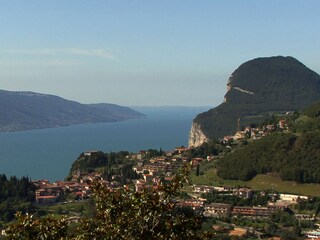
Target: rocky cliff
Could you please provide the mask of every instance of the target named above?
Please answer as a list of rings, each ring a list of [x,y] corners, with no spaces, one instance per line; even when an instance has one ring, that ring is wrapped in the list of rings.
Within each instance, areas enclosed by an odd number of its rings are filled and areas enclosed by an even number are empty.
[[[201,127],[198,123],[193,123],[191,128],[189,140],[189,146],[199,146],[203,143],[207,141],[208,141],[208,139],[204,133],[202,132]]]
[[[248,126],[252,123],[259,123],[270,117],[274,114],[282,113],[288,111],[300,110],[305,107],[314,102],[320,100],[320,76],[315,72],[311,70],[293,57],[288,57],[276,56],[278,57],[257,58],[242,64],[233,72],[227,82],[227,91],[225,95],[223,103],[216,107],[198,115],[193,121],[189,141],[189,146],[198,146],[212,138],[219,138],[227,135],[234,134],[238,127],[238,119],[240,119],[240,127]]]

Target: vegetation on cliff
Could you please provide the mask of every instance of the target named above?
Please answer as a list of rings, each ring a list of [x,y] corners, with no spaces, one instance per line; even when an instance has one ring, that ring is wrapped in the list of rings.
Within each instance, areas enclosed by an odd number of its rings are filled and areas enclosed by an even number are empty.
[[[269,118],[275,113],[290,111],[299,110],[320,99],[320,76],[316,73],[305,66],[297,60],[291,57],[285,57],[277,56],[279,57],[259,58],[246,62],[234,71],[228,81],[228,91],[225,96],[225,102],[215,108],[200,114],[194,119],[194,123],[198,123],[201,127],[202,132],[210,139],[221,137],[232,134],[237,130],[238,125],[237,121],[239,117],[241,126],[248,126],[252,123],[260,123]]]
[[[89,173],[94,171],[98,171],[103,173],[103,177],[107,179],[107,180],[111,180],[112,176],[122,176],[118,179],[121,183],[125,184],[127,179],[134,179],[138,178],[138,174],[132,169],[134,163],[126,158],[130,153],[126,151],[112,152],[108,153],[104,153],[100,151],[96,152],[91,152],[87,154],[83,153],[74,161],[71,167],[69,175],[67,178],[69,181],[75,173],[79,171],[79,174],[84,173]]]
[[[217,172],[218,176],[225,179],[250,180],[258,174],[275,173],[284,180],[295,181],[301,183],[320,183],[320,114],[320,104],[316,103],[307,108],[302,115],[295,115],[287,119],[289,126],[288,131],[277,131],[269,135],[258,140],[253,141],[248,144],[221,158],[217,165]]]

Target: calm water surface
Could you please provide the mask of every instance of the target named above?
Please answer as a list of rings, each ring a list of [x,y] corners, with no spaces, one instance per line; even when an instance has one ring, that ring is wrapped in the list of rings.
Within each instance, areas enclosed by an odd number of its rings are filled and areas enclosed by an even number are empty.
[[[58,128],[26,131],[0,134],[0,173],[4,173],[7,175],[28,176],[34,179],[49,179],[50,181],[63,180],[67,175],[73,161],[83,152],[90,150],[101,150],[105,152],[126,150],[133,152],[149,148],[169,150],[182,145],[186,146],[191,125],[193,119],[197,113],[205,111],[209,107],[179,108],[154,108],[138,107],[134,108],[148,116],[144,118],[131,120],[123,122],[111,123],[89,124]]]

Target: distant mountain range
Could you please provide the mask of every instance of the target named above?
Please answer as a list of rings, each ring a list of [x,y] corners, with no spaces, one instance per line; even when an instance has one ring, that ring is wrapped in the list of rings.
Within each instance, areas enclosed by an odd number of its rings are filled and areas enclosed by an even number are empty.
[[[257,58],[242,64],[232,73],[227,83],[227,92],[223,103],[215,108],[200,114],[193,120],[189,141],[189,146],[199,146],[204,142],[214,138],[219,138],[228,135],[234,134],[238,127],[238,122],[241,127],[249,126],[252,123],[259,123],[270,117],[274,114],[290,111],[300,110],[314,102],[320,100],[320,76],[315,72],[311,70],[293,57],[288,57],[276,56],[278,57]]]
[[[0,90],[0,132],[11,131],[16,131],[33,129],[48,128],[88,123],[109,122],[123,121],[144,116],[144,115],[130,108],[117,105],[104,103],[98,104],[83,104],[73,101],[67,100],[57,96],[37,93],[20,91],[17,92],[11,91]]]

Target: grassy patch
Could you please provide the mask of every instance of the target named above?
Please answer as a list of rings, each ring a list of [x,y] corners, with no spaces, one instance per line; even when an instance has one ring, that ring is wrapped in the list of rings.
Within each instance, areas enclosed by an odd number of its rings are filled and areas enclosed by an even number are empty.
[[[295,182],[289,181],[281,181],[281,180],[271,176],[265,175],[257,175],[256,177],[249,182],[248,182],[251,187],[255,189],[273,189],[279,192],[290,193],[294,193],[306,195],[316,196],[320,196],[320,184],[300,184]]]
[[[289,181],[283,181],[275,177],[267,175],[262,175],[260,174],[250,181],[226,180],[219,178],[216,174],[216,169],[211,169],[207,171],[206,170],[205,174],[197,177],[194,173],[191,176],[191,180],[193,184],[200,185],[226,186],[244,186],[249,187],[255,190],[273,190],[284,193],[290,193],[306,195],[315,196],[320,196],[320,184],[299,184],[295,182]]]
[[[195,173],[192,173],[190,176],[192,183],[192,184],[201,185],[214,185],[218,184],[218,183],[221,179],[216,175],[216,171],[214,168],[207,170],[205,174],[198,176],[195,175]]]
[[[64,203],[51,205],[45,206],[40,206],[40,209],[44,211],[48,214],[53,215],[65,215],[69,216],[76,215],[84,213],[86,209],[85,206],[86,203],[84,202],[71,202],[69,203]]]

